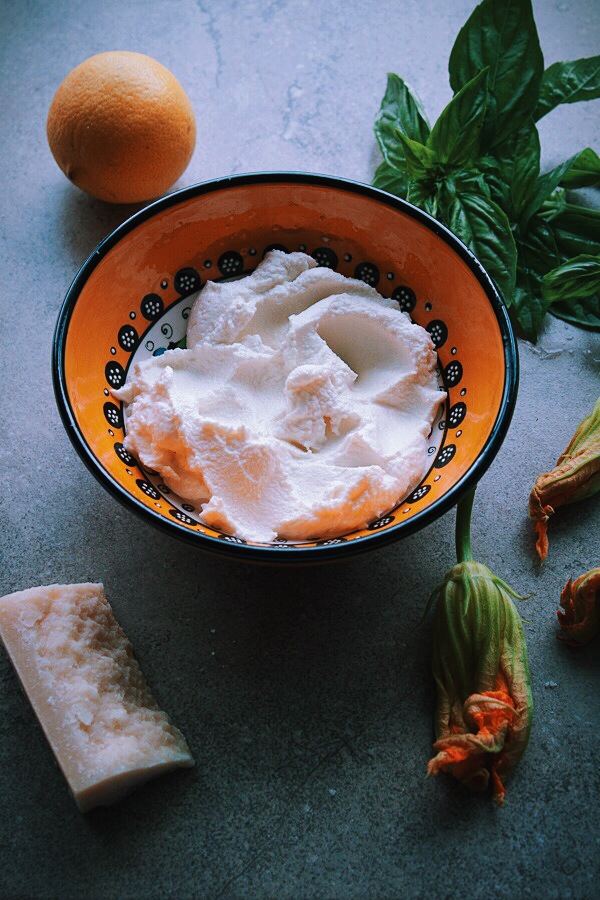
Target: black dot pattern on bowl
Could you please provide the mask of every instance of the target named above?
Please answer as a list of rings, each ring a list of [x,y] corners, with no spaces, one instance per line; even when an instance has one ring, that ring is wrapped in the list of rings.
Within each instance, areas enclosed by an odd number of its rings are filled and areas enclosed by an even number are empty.
[[[378,284],[380,277],[379,269],[372,262],[362,262],[357,265],[354,272],[354,277],[365,282],[367,284],[374,287]]]
[[[169,508],[168,512],[175,519],[183,524],[188,525],[197,525],[198,523],[196,522],[183,512],[179,509]]]
[[[345,538],[333,538],[315,542],[317,546],[327,546],[339,544],[347,542]]]
[[[139,479],[135,481],[137,485],[143,493],[155,500],[159,500],[161,497],[160,493],[154,488],[154,486],[147,481],[142,479]]]
[[[162,298],[157,293],[149,293],[141,300],[140,310],[145,319],[152,321],[159,317],[163,311],[164,305]]]
[[[394,521],[395,517],[391,515],[386,515],[388,516],[381,517],[368,524],[367,527],[370,530],[375,530],[384,527]]]
[[[426,326],[426,330],[430,335],[436,349],[440,349],[446,342],[448,337],[448,329],[444,322],[440,320],[433,320]]]
[[[122,366],[117,361],[109,361],[105,367],[105,377],[109,385],[113,388],[117,389],[122,386],[125,380],[125,372]]]
[[[406,502],[412,504],[417,502],[427,495],[431,489],[430,485],[420,485],[407,497]]]
[[[114,445],[114,449],[116,454],[121,461],[127,466],[136,466],[137,464],[135,459],[124,446],[121,442],[116,442]]]
[[[409,287],[405,285],[401,285],[394,290],[392,294],[392,298],[397,301],[401,311],[409,313],[414,310],[416,303],[416,296],[413,290]]]
[[[174,287],[177,293],[181,296],[187,296],[199,290],[201,286],[201,279],[197,270],[191,267],[186,267],[177,271],[174,280]]]
[[[333,270],[337,270],[338,262],[337,254],[330,248],[326,247],[317,247],[311,255],[315,259],[319,266],[328,268]]]
[[[139,340],[138,333],[134,327],[130,325],[123,325],[118,332],[118,342],[121,348],[127,352],[132,352],[135,348]]]
[[[182,508],[187,512],[194,512],[196,508],[192,505],[187,503],[182,503]]]
[[[448,415],[448,426],[451,428],[455,428],[463,422],[467,411],[467,407],[465,403],[461,402],[456,402],[451,408]]]
[[[453,458],[456,452],[456,446],[453,444],[448,444],[441,449],[434,463],[435,468],[441,468],[447,465]]]
[[[233,251],[227,251],[220,256],[217,262],[218,268],[222,275],[227,276],[233,276],[241,274],[243,271],[243,259],[240,253]]]
[[[237,544],[246,544],[247,542],[242,539],[232,535],[220,535],[220,539],[226,542]]]
[[[443,380],[446,387],[453,387],[459,384],[463,375],[463,368],[461,363],[457,360],[452,360],[445,368],[443,372]]]
[[[107,401],[103,406],[104,415],[108,423],[115,428],[121,429],[123,427],[121,409],[115,404]]]

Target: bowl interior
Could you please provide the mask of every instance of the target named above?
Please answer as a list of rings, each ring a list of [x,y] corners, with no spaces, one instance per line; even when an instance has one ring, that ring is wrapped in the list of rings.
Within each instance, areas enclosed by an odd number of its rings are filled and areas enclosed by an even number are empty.
[[[75,446],[95,475],[122,501],[183,538],[225,550],[224,545],[244,545],[272,558],[273,549],[321,553],[327,547],[349,552],[349,545],[380,544],[416,529],[447,510],[482,475],[502,442],[514,406],[517,378],[516,347],[506,312],[487,276],[468,251],[439,224],[407,204],[365,186],[326,177],[281,174],[237,177],[186,189],[149,206],[112,233],[85,263],[69,290],[58,321],[55,339],[55,386],[61,414]],[[234,535],[224,535],[202,523],[201,511],[172,494],[155,473],[143,469],[124,447],[123,410],[110,391],[124,384],[130,363],[173,346],[184,336],[191,295],[209,279],[233,278],[251,271],[272,246],[311,253],[319,263],[375,286],[382,295],[396,299],[400,308],[431,333],[438,355],[440,379],[449,397],[430,439],[431,467],[419,487],[394,509],[362,530],[327,540],[302,543],[247,544]]]

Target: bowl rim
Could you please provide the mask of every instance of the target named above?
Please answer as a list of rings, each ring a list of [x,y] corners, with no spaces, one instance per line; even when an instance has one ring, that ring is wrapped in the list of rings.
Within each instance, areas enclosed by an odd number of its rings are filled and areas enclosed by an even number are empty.
[[[277,170],[246,173],[207,180],[174,191],[148,204],[130,216],[107,235],[87,257],[75,275],[67,291],[57,317],[52,344],[52,376],[55,398],[63,425],[76,451],[86,466],[109,493],[131,511],[172,537],[176,537],[193,546],[238,560],[287,564],[331,561],[378,549],[414,533],[444,515],[470,490],[475,487],[490,466],[505,438],[515,409],[519,379],[518,347],[506,306],[487,271],[468,247],[447,228],[429,214],[405,200],[371,185],[338,176],[298,171]],[[484,448],[461,479],[429,507],[389,527],[352,540],[299,547],[284,544],[256,545],[231,541],[188,529],[175,520],[168,520],[139,501],[108,475],[88,445],[79,427],[70,401],[65,372],[65,352],[69,323],[77,301],[90,275],[111,249],[137,227],[157,214],[181,203],[227,187],[286,182],[296,184],[316,185],[361,194],[404,213],[426,227],[450,246],[470,269],[484,291],[496,316],[504,348],[505,376],[499,411]]]

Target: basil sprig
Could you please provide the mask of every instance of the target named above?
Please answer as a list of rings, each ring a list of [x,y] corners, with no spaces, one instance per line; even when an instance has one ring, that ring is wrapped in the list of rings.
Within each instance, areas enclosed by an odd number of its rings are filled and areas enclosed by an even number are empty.
[[[375,186],[409,200],[441,221],[473,251],[494,280],[522,337],[535,341],[547,312],[578,326],[600,332],[600,288],[597,266],[600,250],[600,212],[572,202],[571,190],[600,187],[600,160],[593,148],[586,148],[548,172],[540,173],[540,142],[536,122],[558,105],[600,98],[600,56],[556,63],[545,69],[530,0],[483,0],[460,30],[449,58],[449,77],[454,96],[431,128],[420,100],[400,75],[390,73],[374,131],[383,157],[372,180]]]

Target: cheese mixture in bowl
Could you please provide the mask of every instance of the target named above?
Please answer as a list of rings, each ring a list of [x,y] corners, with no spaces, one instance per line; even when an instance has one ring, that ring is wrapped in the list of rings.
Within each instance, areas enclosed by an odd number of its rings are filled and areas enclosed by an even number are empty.
[[[248,541],[303,540],[332,537],[359,528],[394,507],[418,485],[430,467],[426,444],[445,393],[438,388],[436,355],[430,334],[367,284],[318,265],[310,255],[271,250],[253,273],[237,281],[208,282],[195,298],[188,318],[187,349],[173,349],[133,365],[124,387],[112,393],[126,405],[126,448],[182,498],[202,507],[202,520],[208,525]]]

